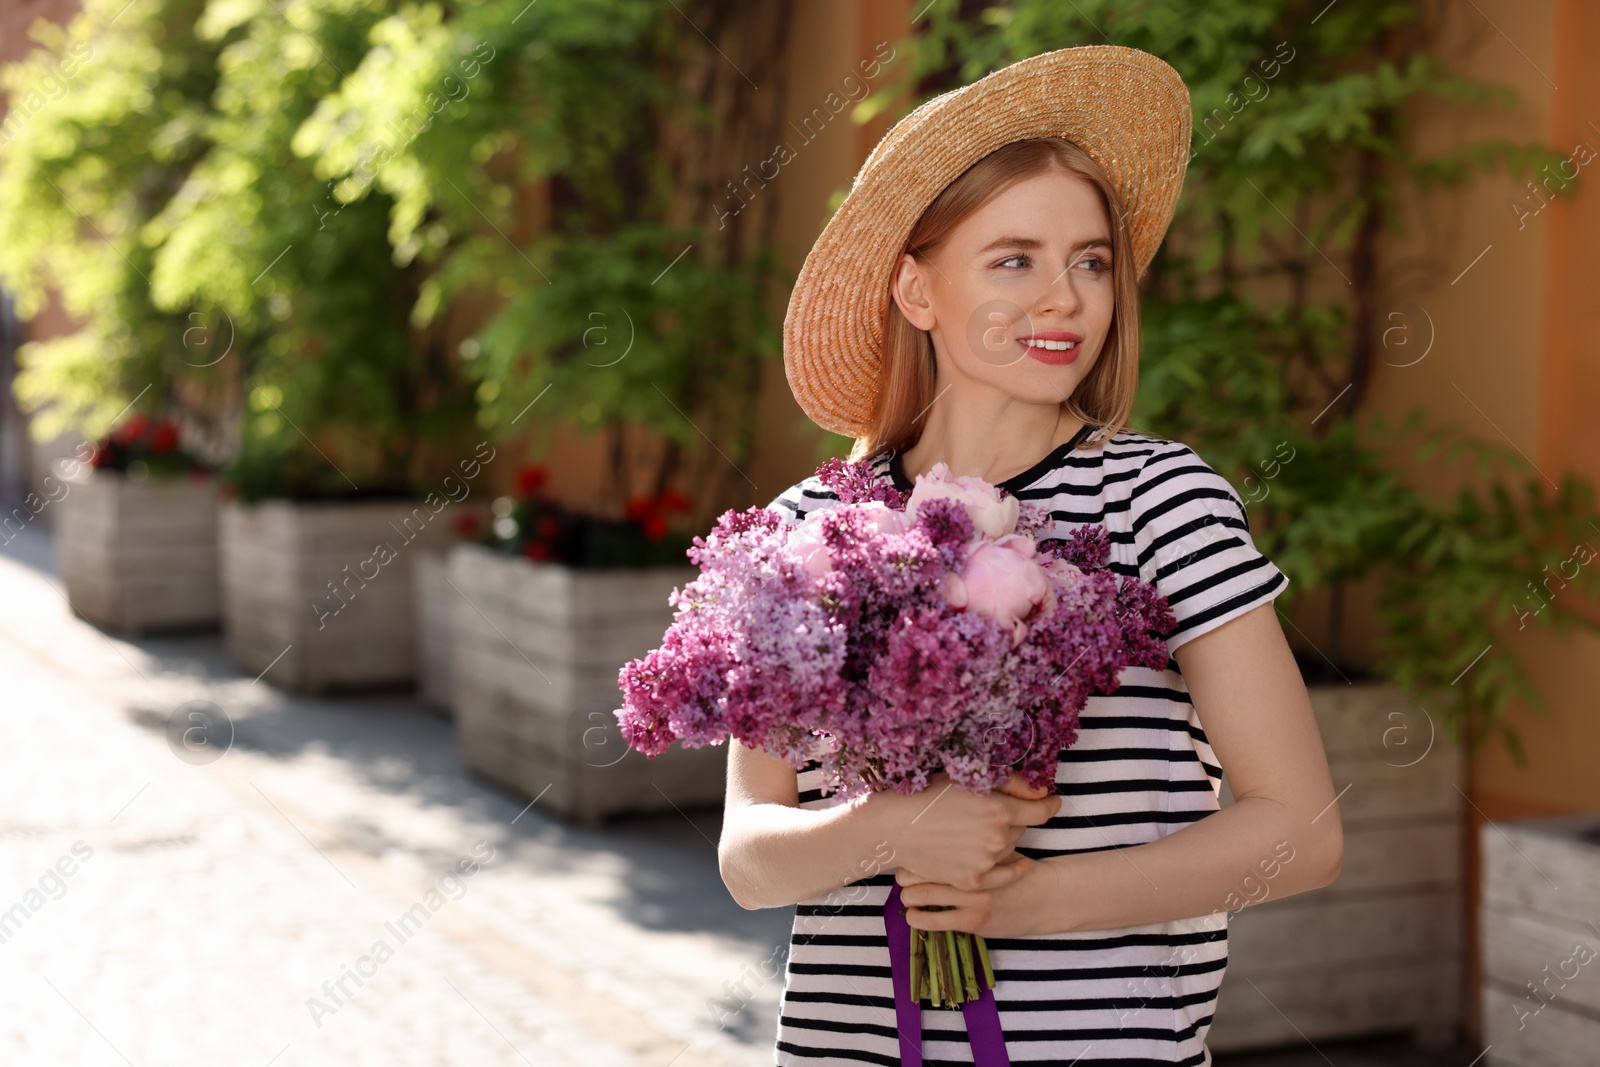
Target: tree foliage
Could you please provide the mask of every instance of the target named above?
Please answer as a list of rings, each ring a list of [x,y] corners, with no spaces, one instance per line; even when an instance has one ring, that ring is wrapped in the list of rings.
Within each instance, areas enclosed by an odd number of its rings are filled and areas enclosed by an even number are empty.
[[[72,427],[98,434],[120,409],[181,411],[235,457],[231,475],[246,497],[401,492],[451,465],[469,433],[524,434],[543,447],[559,424],[608,432],[617,504],[641,487],[660,492],[671,481],[722,481],[752,444],[759,362],[778,350],[768,305],[775,270],[769,248],[773,196],[730,226],[710,227],[711,185],[734,174],[780,112],[783,86],[741,87],[708,41],[743,44],[752,62],[775,57],[791,5],[780,2],[752,15],[730,0],[661,5],[640,0],[544,0],[536,5],[336,0],[154,0],[136,5],[92,0],[64,33],[44,29],[40,49],[8,76],[25,84],[76,46],[92,50],[63,95],[17,131],[0,172],[0,273],[30,313],[55,288],[84,327],[29,349],[18,389],[45,434]]]

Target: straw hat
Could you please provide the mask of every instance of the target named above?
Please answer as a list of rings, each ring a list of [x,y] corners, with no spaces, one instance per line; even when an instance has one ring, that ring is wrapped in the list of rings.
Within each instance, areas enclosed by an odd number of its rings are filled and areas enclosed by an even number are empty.
[[[1189,156],[1192,119],[1188,90],[1175,69],[1142,50],[1116,46],[1082,46],[1035,55],[924,103],[896,124],[875,147],[856,176],[849,193],[810,251],[797,278],[783,327],[786,377],[801,408],[818,426],[847,436],[860,437],[868,428],[882,364],[891,273],[919,216],[946,186],[986,154],[1017,140],[1059,135],[1078,144],[1104,168],[1124,200],[1138,273],[1143,275],[1172,219]]]

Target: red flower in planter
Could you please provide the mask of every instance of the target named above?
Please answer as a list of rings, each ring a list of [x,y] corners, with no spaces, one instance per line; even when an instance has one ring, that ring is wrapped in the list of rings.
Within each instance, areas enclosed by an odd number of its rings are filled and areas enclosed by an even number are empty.
[[[129,445],[136,441],[144,435],[149,426],[149,419],[141,414],[134,414],[110,433],[110,440],[118,444]]]
[[[662,539],[668,531],[667,521],[659,514],[651,513],[642,520],[643,531],[646,538],[653,541]]]
[[[530,559],[537,561],[544,561],[549,559],[551,554],[549,546],[538,540],[528,540],[523,546],[523,554]]]
[[[112,459],[111,449],[106,444],[95,444],[89,462],[94,469],[104,469],[111,463]]]
[[[538,520],[536,527],[536,534],[542,538],[552,539],[561,531],[561,523],[558,518],[547,516]]]
[[[151,451],[157,454],[165,454],[175,451],[178,445],[179,433],[177,426],[170,421],[160,420],[153,424],[150,432],[149,445]]]
[[[482,518],[477,512],[464,512],[454,518],[453,527],[458,536],[468,538],[476,536],[482,527]]]
[[[531,496],[548,482],[548,475],[545,467],[534,465],[520,467],[516,474],[515,479],[517,495],[524,497]]]
[[[670,511],[687,512],[692,507],[691,498],[676,490],[666,490],[656,500],[661,510]]]
[[[638,521],[642,521],[653,512],[653,503],[649,498],[641,497],[635,497],[626,503],[626,513],[629,518]]]

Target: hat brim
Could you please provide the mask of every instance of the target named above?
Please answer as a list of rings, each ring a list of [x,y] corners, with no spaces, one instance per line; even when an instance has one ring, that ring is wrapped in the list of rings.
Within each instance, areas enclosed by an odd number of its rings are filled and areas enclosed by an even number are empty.
[[[1104,169],[1122,196],[1138,274],[1143,275],[1171,223],[1189,157],[1192,115],[1188,89],[1172,66],[1142,50],[1116,46],[1081,46],[1032,56],[920,105],[884,135],[860,169],[846,198],[819,236],[797,276],[784,323],[785,374],[798,404],[816,424],[833,432],[859,438],[869,426],[881,373],[891,273],[918,218],[945,187],[980,159],[1009,142],[1056,135],[1077,143]]]

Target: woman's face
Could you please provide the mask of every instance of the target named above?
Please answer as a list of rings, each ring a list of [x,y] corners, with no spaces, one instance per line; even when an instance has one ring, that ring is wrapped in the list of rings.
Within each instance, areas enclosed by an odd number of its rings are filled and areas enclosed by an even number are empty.
[[[1057,404],[1068,398],[1094,365],[1109,333],[1114,305],[1110,219],[1097,189],[1082,178],[1055,169],[1017,182],[957,226],[937,252],[924,262],[904,254],[893,287],[893,297],[908,321],[931,334],[941,379],[954,385],[964,380],[990,385],[1023,402]]]

